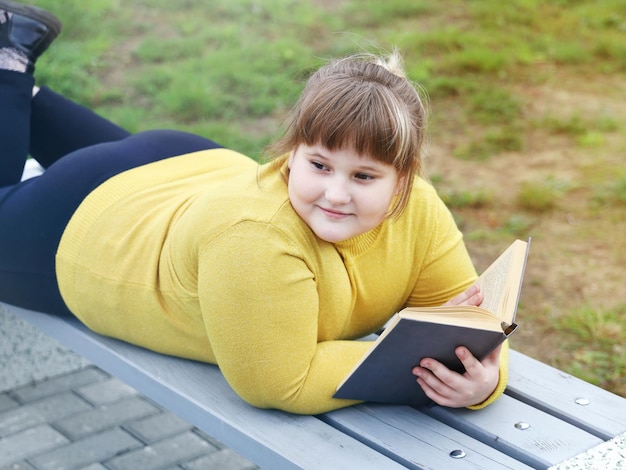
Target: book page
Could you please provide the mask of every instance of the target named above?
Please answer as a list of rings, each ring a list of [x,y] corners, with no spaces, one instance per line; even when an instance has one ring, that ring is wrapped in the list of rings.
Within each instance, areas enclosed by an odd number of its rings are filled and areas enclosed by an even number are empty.
[[[477,282],[480,286],[484,299],[480,306],[498,316],[501,316],[508,289],[507,281],[512,259],[512,250],[508,249],[490,266],[485,271],[480,277]]]
[[[530,238],[528,242],[517,240],[490,265],[479,278],[477,282],[483,293],[484,299],[480,307],[493,313],[500,318],[508,325],[514,322],[527,257],[530,244]]]
[[[481,307],[467,306],[441,306],[439,307],[430,307],[421,309],[418,307],[410,307],[406,308],[397,314],[398,317],[432,323],[452,325],[495,331],[502,331],[501,324],[501,320],[495,315]]]

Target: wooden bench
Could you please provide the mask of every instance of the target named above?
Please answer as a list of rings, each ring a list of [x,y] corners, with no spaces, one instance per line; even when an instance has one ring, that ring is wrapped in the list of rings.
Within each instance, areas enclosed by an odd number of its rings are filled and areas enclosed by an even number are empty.
[[[216,366],[161,355],[112,339],[95,334],[73,319],[63,319],[6,305],[9,311],[75,351],[90,361],[262,467],[273,469],[364,469],[425,468],[446,469],[547,468],[578,455],[626,432],[626,400],[514,351],[511,352],[510,379],[506,394],[495,403],[482,410],[448,409],[435,406],[419,410],[403,406],[364,404],[316,416],[301,416],[274,410],[261,410],[248,405],[233,392]]]

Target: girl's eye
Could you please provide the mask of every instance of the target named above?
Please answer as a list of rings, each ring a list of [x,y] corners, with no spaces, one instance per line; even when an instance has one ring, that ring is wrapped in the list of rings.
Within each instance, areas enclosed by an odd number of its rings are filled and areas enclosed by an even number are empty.
[[[371,175],[363,173],[357,173],[354,178],[365,181],[369,181],[375,179],[375,177]]]
[[[327,169],[326,165],[316,161],[312,161],[311,163],[315,169],[320,170],[325,170]]]

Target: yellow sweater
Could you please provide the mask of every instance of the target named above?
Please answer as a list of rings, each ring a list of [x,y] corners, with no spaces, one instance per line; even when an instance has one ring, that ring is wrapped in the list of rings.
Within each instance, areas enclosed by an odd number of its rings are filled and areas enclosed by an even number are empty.
[[[336,245],[319,240],[294,211],[289,202],[281,161],[260,166],[246,156],[221,148],[176,157],[130,170],[108,180],[89,195],[75,213],[63,235],[57,255],[57,274],[61,293],[71,311],[93,331],[164,353],[218,364],[228,382],[243,399],[256,406],[312,414],[350,405],[351,401],[332,399],[333,391],[370,346],[370,342],[348,341],[371,333],[384,324],[393,313],[406,306],[439,305],[468,287],[477,277],[453,219],[430,185],[418,178],[408,208],[400,218],[388,220],[370,232]],[[500,385],[484,406],[502,393],[506,380],[506,360],[503,356]]]

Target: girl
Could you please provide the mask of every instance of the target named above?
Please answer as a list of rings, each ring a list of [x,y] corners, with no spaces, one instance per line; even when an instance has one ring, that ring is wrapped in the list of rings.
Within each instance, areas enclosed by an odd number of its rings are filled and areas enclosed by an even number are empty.
[[[3,151],[0,160],[0,301],[59,315],[75,315],[94,331],[164,353],[217,364],[234,390],[251,405],[312,415],[356,403],[332,398],[335,388],[371,345],[357,339],[379,329],[395,312],[407,306],[431,306],[446,303],[479,305],[483,297],[473,285],[476,276],[460,234],[448,210],[420,175],[425,111],[417,92],[402,73],[397,53],[384,60],[374,57],[352,57],[331,62],[310,76],[284,136],[268,149],[272,159],[263,165],[202,137],[174,131],[150,131],[132,135],[103,118],[47,89],[34,87],[33,71],[36,60],[60,31],[60,21],[42,9],[0,0],[0,131]],[[456,350],[467,371],[458,375],[431,358],[417,358],[413,373],[426,394],[439,405],[482,407],[495,400],[506,386],[506,355],[496,351],[480,362],[461,346]],[[20,177],[28,152],[47,169],[43,175],[20,183]]]

